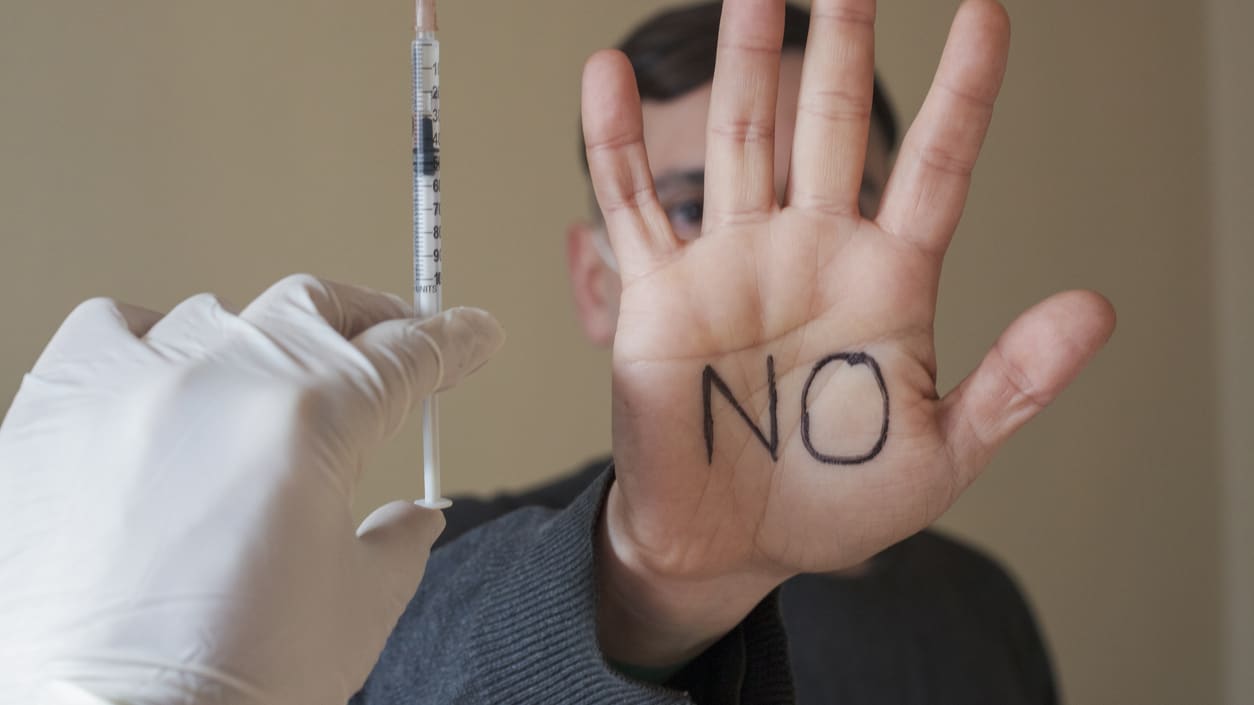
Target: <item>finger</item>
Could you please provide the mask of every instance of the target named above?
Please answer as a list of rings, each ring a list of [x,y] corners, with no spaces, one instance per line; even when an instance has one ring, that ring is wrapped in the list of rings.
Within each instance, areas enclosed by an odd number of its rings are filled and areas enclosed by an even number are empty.
[[[906,136],[895,169],[887,185],[883,205],[877,220],[881,227],[931,251],[942,252],[947,248],[965,205],[973,169],[986,134],[1005,71],[1009,47],[1010,24],[1005,10],[996,0],[967,0],[957,12],[934,82],[917,117]]]
[[[503,330],[493,317],[485,311],[469,308],[454,308],[421,322],[408,319],[386,321],[366,330],[351,341],[369,363],[373,373],[357,378],[358,388],[369,402],[368,412],[356,419],[367,436],[366,441],[378,441],[389,437],[403,422],[408,413],[424,398],[437,391],[453,387],[484,364],[501,346],[504,340]]]
[[[780,59],[784,28],[784,0],[728,0],[723,6],[708,122],[705,192],[705,228],[756,218],[774,209],[777,204],[774,181],[774,150]]]
[[[112,337],[137,338],[142,337],[154,325],[163,318],[163,314],[145,308],[132,305],[109,298],[97,297],[83,302],[76,306],[63,323],[57,334],[68,333],[76,337],[87,338],[99,336],[105,339]]]
[[[184,360],[200,357],[220,344],[226,334],[238,324],[237,318],[227,305],[214,294],[203,293],[188,298],[177,305],[165,316],[148,330],[143,339],[147,346],[167,361]]]
[[[838,215],[858,214],[858,198],[862,182],[873,96],[875,0],[816,0],[813,4],[799,99],[787,203],[793,206]]]
[[[413,598],[425,570],[432,546],[445,527],[445,519],[440,511],[418,507],[413,502],[395,501],[378,508],[363,521],[357,531],[358,538],[365,546],[375,568],[375,578],[380,581],[384,599],[390,600],[392,608],[401,609]]]
[[[394,295],[356,286],[329,281],[306,274],[298,274],[286,277],[265,291],[240,314],[240,318],[264,330],[274,333],[287,330],[307,329],[310,317],[319,319],[346,339],[350,339],[379,322],[413,316],[412,307]]]
[[[658,201],[644,144],[640,100],[631,65],[620,51],[602,51],[590,58],[585,67],[582,91],[582,121],[590,176],[598,203],[604,217],[612,247],[625,277],[651,270],[655,262],[675,251],[679,245],[663,209]]]
[[[995,452],[1010,436],[1051,402],[1068,386],[1111,336],[1115,323],[1115,312],[1108,301],[1095,292],[1073,291],[1053,296],[1022,314],[1002,335],[976,370],[942,400],[942,425],[950,452],[960,472],[960,487],[972,482]]]
[[[42,370],[51,365],[98,355],[116,345],[126,345],[137,342],[138,338],[146,334],[162,317],[160,313],[107,298],[100,297],[87,300],[75,307],[58,329],[34,366],[34,370]]]

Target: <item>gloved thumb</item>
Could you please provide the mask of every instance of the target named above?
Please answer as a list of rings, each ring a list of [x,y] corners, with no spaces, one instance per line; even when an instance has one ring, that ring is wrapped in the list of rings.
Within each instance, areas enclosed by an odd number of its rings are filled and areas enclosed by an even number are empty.
[[[444,529],[445,521],[441,511],[420,507],[409,501],[394,501],[379,507],[362,522],[357,531],[358,540],[363,543],[376,578],[380,581],[383,593],[396,606],[404,606],[414,596],[425,569],[432,545]]]
[[[371,363],[378,375],[379,389],[373,390],[377,397],[381,437],[390,436],[400,425],[408,413],[424,398],[434,392],[450,388],[483,365],[501,347],[505,334],[497,321],[486,311],[472,308],[454,308],[426,320],[396,319],[376,324],[353,339],[352,343]]]

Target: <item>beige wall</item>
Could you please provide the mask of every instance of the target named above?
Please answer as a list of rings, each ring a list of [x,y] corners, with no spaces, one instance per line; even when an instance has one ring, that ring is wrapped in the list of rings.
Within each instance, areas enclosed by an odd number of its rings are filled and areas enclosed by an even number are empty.
[[[1254,180],[1251,170],[1254,159],[1254,84],[1249,72],[1254,66],[1254,44],[1249,43],[1248,30],[1254,26],[1254,5],[1246,0],[1211,0],[1208,5],[1210,38],[1211,178],[1215,230],[1213,250],[1217,332],[1216,386],[1219,396],[1225,553],[1224,584],[1228,614],[1224,625],[1227,703],[1254,703],[1254,512],[1254,434],[1250,433],[1254,412],[1254,375],[1249,367],[1254,357],[1254,283],[1249,269],[1254,262]]]
[[[1084,285],[1105,291],[1120,309],[1120,329],[1109,349],[1058,404],[1018,438],[943,523],[1002,556],[1031,593],[1054,647],[1070,703],[1220,703],[1221,649],[1250,663],[1251,632],[1220,628],[1254,581],[1238,544],[1249,499],[1219,489],[1248,478],[1250,400],[1249,385],[1249,245],[1248,166],[1222,156],[1250,142],[1230,116],[1249,114],[1248,57],[1232,27],[1191,2],[1107,0],[1008,1],[1016,25],[1010,74],[969,209],[946,270],[938,327],[943,383],[956,381],[1017,312],[1054,290]],[[6,401],[58,321],[78,300],[102,293],[163,308],[196,291],[213,290],[241,304],[283,273],[303,270],[405,293],[409,267],[407,3],[120,0],[109,3],[6,0],[0,22],[0,398]],[[482,305],[498,313],[512,336],[501,358],[444,402],[446,484],[456,491],[522,486],[608,448],[607,356],[581,342],[568,301],[562,259],[563,227],[587,208],[575,147],[578,76],[582,59],[662,1],[447,2],[443,10],[448,302]],[[883,3],[880,64],[902,111],[912,115],[925,90],[954,1]],[[358,510],[418,490],[415,424],[385,449],[361,491]],[[1221,74],[1215,86],[1246,85],[1244,104],[1207,99],[1208,67]],[[1233,675],[1228,703],[1254,702],[1250,682]],[[1226,36],[1226,54],[1207,56],[1207,32]],[[1211,0],[1231,18],[1242,11],[1237,0]],[[1246,71],[1226,63],[1244,56]]]

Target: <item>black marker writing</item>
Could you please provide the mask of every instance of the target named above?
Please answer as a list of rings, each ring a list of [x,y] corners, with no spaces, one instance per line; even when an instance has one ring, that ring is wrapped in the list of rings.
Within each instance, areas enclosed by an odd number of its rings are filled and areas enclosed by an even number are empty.
[[[702,389],[704,409],[704,433],[708,458],[708,462],[712,464],[714,440],[714,428],[712,410],[712,390],[716,387],[748,425],[758,439],[768,450],[772,459],[777,461],[778,440],[777,396],[773,357],[767,356],[767,375],[769,402],[770,434],[769,440],[737,401],[729,388],[712,366],[708,365],[704,368],[702,379]]]
[[[889,398],[885,380],[877,361],[868,354],[859,352],[842,352],[827,356],[814,365],[804,386],[801,398],[801,436],[806,450],[814,459],[826,464],[849,465],[865,463],[878,455],[886,445],[889,423]],[[868,451],[859,455],[840,456],[823,453],[814,447],[810,434],[809,393],[814,380],[824,367],[836,361],[844,361],[849,367],[866,366],[874,376],[882,397],[882,421],[878,439]],[[766,436],[736,399],[727,384],[709,364],[704,368],[702,376],[702,392],[704,412],[703,426],[708,462],[712,465],[714,444],[714,424],[712,408],[713,389],[717,389],[731,405],[766,449],[774,461],[778,460],[778,431],[777,394],[773,356],[767,356],[768,407],[770,438]]]
[[[864,353],[837,353],[824,358],[814,366],[803,388],[802,397],[801,436],[806,449],[813,458],[827,464],[851,465],[864,463],[872,459],[881,452],[887,440],[889,417],[889,399],[885,381],[879,366],[873,357]],[[872,449],[860,455],[838,456],[825,454],[815,449],[810,436],[810,417],[808,405],[808,397],[811,386],[818,373],[828,364],[841,360],[851,367],[860,366],[867,366],[873,373],[882,397],[882,422],[879,436]]]

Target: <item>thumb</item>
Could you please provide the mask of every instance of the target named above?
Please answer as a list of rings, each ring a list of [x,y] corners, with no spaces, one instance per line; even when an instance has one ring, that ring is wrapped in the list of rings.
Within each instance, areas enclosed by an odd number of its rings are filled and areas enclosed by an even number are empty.
[[[1094,292],[1072,291],[1055,295],[1025,312],[1006,330],[979,366],[943,400],[943,422],[950,453],[959,466],[961,487],[969,484],[1008,438],[1052,401],[1069,385],[1112,335],[1115,324],[1115,311],[1107,300]]]
[[[411,502],[398,500],[379,507],[362,522],[357,531],[358,540],[362,542],[385,595],[393,601],[392,605],[402,607],[412,599],[423,576],[432,545],[446,526],[442,512],[420,507]]]
[[[408,413],[424,398],[434,392],[450,388],[483,365],[503,345],[504,333],[498,322],[486,311],[472,308],[454,308],[426,320],[396,319],[376,324],[352,339],[352,343],[371,364],[377,374],[372,380],[371,395],[375,401],[382,437],[390,436],[400,425]]]

